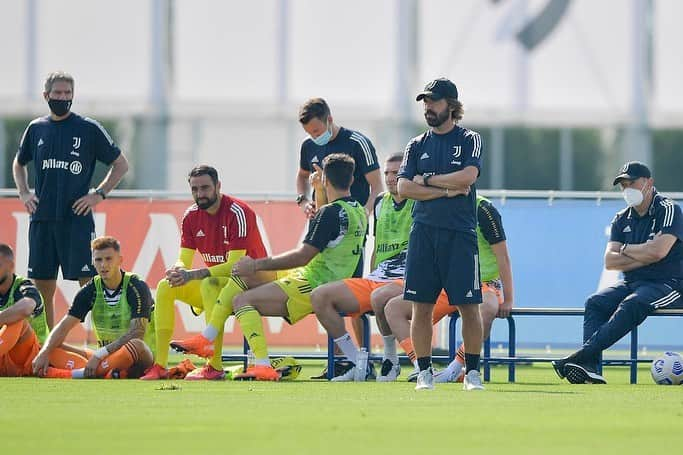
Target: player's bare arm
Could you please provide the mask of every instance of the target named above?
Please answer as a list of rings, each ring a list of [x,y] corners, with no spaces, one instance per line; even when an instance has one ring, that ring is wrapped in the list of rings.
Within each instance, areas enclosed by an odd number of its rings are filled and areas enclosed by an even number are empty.
[[[512,276],[512,272],[510,259],[506,241],[502,241],[491,245],[492,252],[494,253],[499,270],[499,273],[503,288],[503,295],[504,299],[503,303],[499,305],[499,309],[497,317],[502,318],[507,318],[509,315],[514,303],[514,288]]]
[[[468,166],[463,169],[452,173],[432,175],[428,180],[428,185],[441,188],[446,188],[456,190],[471,186],[477,180],[479,173],[479,169],[474,166]]]
[[[622,254],[622,248],[625,244],[618,242],[608,242],[606,249],[604,259],[606,270],[629,271],[648,265],[633,258],[626,255]]]
[[[0,311],[0,327],[4,325],[20,321],[30,316],[35,309],[37,304],[32,298],[24,297],[8,308],[4,310]]]
[[[315,202],[308,200],[307,196],[309,191],[309,180],[311,173],[310,171],[299,168],[296,181],[297,194],[304,196],[299,203],[298,201],[298,205],[302,210],[308,219],[312,218],[315,213]]]
[[[28,172],[25,166],[19,163],[16,156],[13,161],[13,175],[20,199],[28,212],[28,213],[33,214],[37,208],[39,200],[35,194],[30,189],[28,185]]]
[[[641,244],[629,244],[621,249],[621,254],[645,264],[651,264],[660,261],[666,257],[676,241],[677,237],[671,234],[664,234],[660,232],[654,236],[654,238]]]
[[[126,158],[122,153],[113,161],[112,165],[104,179],[98,186],[96,190],[76,200],[72,207],[75,214],[80,215],[88,214],[96,205],[104,200],[102,193],[106,196],[110,192],[116,187],[128,170],[129,166]]]
[[[84,369],[84,377],[89,378],[95,378],[96,374],[97,368],[103,358],[110,354],[115,352],[125,345],[128,342],[133,339],[144,339],[145,331],[149,321],[145,318],[133,318],[130,322],[129,330],[122,336],[100,349],[96,351],[94,355],[89,360]]]
[[[264,271],[285,270],[303,266],[307,264],[319,253],[318,249],[311,245],[304,243],[300,247],[277,256],[256,259],[246,256],[241,259],[233,266],[233,274],[239,276],[249,276],[259,271]]]
[[[398,185],[398,192],[401,197],[422,201],[431,200],[446,197],[454,197],[458,195],[465,194],[467,190],[451,190],[447,188],[441,188],[430,186],[425,186],[414,181],[403,178],[399,178]]]
[[[324,188],[322,181],[323,171],[317,164],[313,164],[315,171],[309,175],[309,182],[315,192],[315,204],[312,211],[306,212],[308,216],[309,215],[314,215],[317,208],[322,207],[328,203],[327,195]]]
[[[379,169],[376,169],[365,174],[365,178],[370,186],[370,193],[365,208],[368,216],[373,212],[374,206],[374,201],[382,191],[383,187],[383,179]]]
[[[73,316],[67,314],[54,328],[50,333],[45,343],[32,363],[33,369],[33,373],[37,376],[43,376],[47,373],[47,369],[49,365],[49,354],[56,348],[62,345],[68,334],[74,327],[80,323],[79,319]]]

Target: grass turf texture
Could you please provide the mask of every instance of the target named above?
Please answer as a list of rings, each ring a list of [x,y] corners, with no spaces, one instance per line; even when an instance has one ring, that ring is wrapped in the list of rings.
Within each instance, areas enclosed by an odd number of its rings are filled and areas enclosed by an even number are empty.
[[[301,379],[289,383],[159,381],[49,380],[30,378],[0,378],[0,443],[5,454],[52,454],[223,453],[343,453],[347,454],[384,453],[533,453],[572,454],[588,449],[593,453],[641,453],[661,447],[678,450],[683,414],[683,387],[655,386],[644,367],[639,372],[640,385],[629,385],[627,367],[605,368],[605,374],[610,384],[605,386],[571,385],[559,380],[548,365],[519,367],[517,384],[506,384],[507,369],[496,367],[484,393],[463,392],[460,384],[439,384],[432,392],[415,392],[411,383],[333,383]],[[307,365],[299,378],[307,378],[320,370],[320,364]]]

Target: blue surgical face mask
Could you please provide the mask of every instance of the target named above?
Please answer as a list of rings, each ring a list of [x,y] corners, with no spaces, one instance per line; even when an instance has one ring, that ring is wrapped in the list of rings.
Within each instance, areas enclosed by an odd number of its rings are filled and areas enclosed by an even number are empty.
[[[330,127],[329,122],[325,132],[315,138],[311,137],[312,140],[316,145],[321,146],[327,145],[332,136],[331,128]]]

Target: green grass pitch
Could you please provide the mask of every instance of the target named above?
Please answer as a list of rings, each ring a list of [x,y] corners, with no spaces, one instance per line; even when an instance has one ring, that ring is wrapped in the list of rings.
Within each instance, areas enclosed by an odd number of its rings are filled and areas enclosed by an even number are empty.
[[[298,381],[275,383],[225,381],[218,383],[177,381],[178,390],[158,390],[170,381],[43,380],[32,378],[0,378],[0,446],[3,454],[188,454],[211,453],[374,454],[421,453],[574,454],[578,453],[617,454],[680,451],[683,420],[683,387],[655,386],[645,368],[640,370],[640,385],[628,385],[628,369],[619,366],[604,370],[610,384],[605,386],[571,385],[560,381],[547,364],[518,368],[518,384],[507,384],[507,371],[501,367],[493,369],[493,380],[482,393],[463,392],[460,384],[439,384],[433,392],[415,392],[410,383],[332,383],[302,379],[320,371],[321,364],[307,365]]]

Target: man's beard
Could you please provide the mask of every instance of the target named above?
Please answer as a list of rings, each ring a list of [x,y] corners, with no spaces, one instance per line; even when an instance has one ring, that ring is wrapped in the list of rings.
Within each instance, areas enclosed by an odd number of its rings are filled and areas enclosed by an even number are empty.
[[[449,119],[451,114],[449,109],[445,109],[444,111],[437,113],[430,110],[425,112],[425,117],[427,124],[431,127],[439,127]]]
[[[218,199],[218,195],[216,195],[211,199],[207,198],[195,199],[195,202],[200,209],[205,210],[212,206]]]
[[[10,275],[11,274],[6,274],[5,276],[1,277],[0,278],[0,285],[2,285],[6,282]]]

